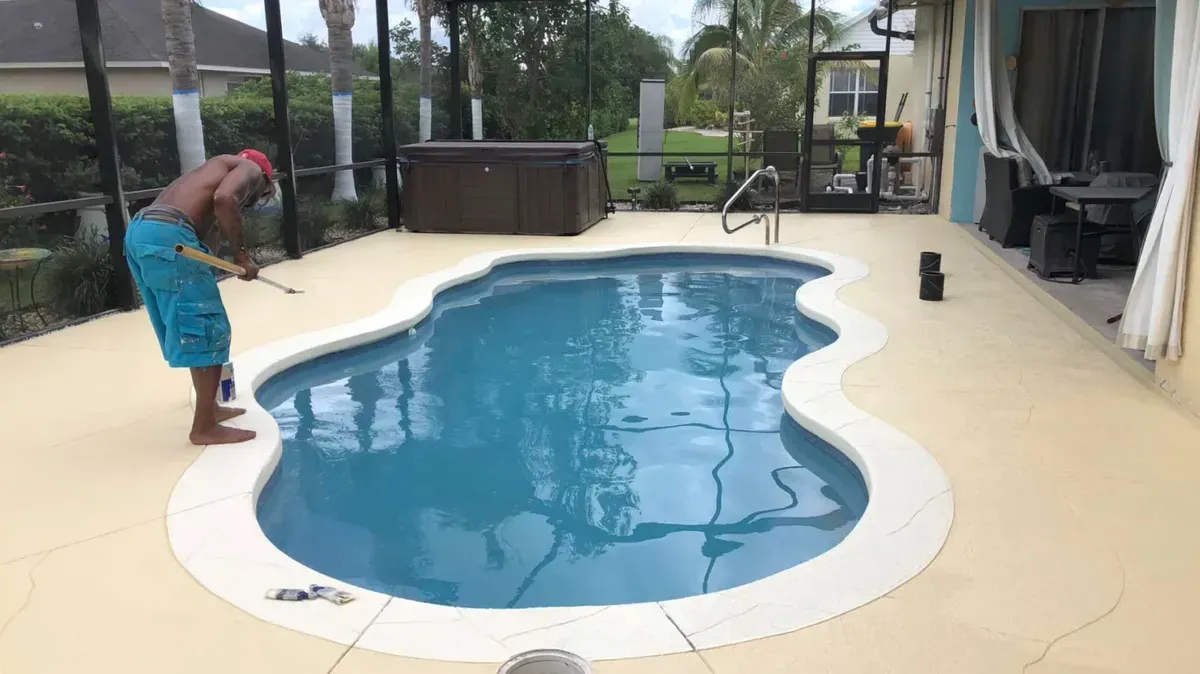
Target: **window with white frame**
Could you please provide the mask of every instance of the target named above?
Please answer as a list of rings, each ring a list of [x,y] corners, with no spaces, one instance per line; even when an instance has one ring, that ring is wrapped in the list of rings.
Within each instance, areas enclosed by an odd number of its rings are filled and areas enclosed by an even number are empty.
[[[878,70],[873,68],[864,70],[843,69],[831,71],[830,76],[828,114],[832,117],[840,117],[848,114],[854,116],[873,116],[877,115],[878,91]]]

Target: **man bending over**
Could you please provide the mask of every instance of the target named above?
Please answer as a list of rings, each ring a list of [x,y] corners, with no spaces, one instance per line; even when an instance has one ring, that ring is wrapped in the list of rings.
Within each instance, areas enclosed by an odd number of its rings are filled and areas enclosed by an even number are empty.
[[[248,149],[237,156],[226,155],[213,158],[168,186],[153,204],[139,212],[130,222],[124,242],[126,257],[157,336],[164,357],[171,367],[189,368],[196,395],[196,407],[189,439],[195,445],[230,444],[254,439],[255,432],[223,426],[222,422],[243,414],[246,410],[219,406],[216,401],[223,366],[229,359],[231,329],[212,267],[175,253],[177,243],[211,253],[218,248],[220,234],[224,234],[235,252],[235,261],[247,271],[242,280],[253,280],[259,273],[245,246],[242,212],[265,202],[273,196],[272,167],[264,154]]]

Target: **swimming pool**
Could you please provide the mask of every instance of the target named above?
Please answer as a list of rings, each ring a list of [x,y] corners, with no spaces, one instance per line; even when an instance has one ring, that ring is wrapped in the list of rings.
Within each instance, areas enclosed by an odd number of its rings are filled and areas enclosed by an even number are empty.
[[[526,262],[509,265],[438,297],[431,315],[409,333],[318,359],[276,376],[258,391],[258,400],[278,421],[283,445],[281,461],[259,500],[258,519],[269,540],[299,562],[347,583],[414,600],[476,609],[606,605],[670,600],[737,587],[795,566],[832,548],[852,530],[867,506],[867,489],[855,464],[785,415],[780,390],[789,365],[836,340],[834,331],[796,311],[796,291],[829,272],[811,265],[732,255],[677,254],[566,263]]]
[[[885,326],[838,300],[838,291],[869,274],[867,266],[851,257],[791,247],[667,243],[488,251],[403,283],[389,306],[361,319],[284,339],[234,355],[240,404],[248,409],[237,425],[257,431],[258,438],[242,445],[207,447],[179,479],[168,502],[166,525],[172,551],[184,569],[213,594],[267,622],[348,646],[413,658],[498,664],[527,649],[560,648],[593,660],[646,657],[717,647],[789,632],[838,616],[887,594],[925,568],[943,546],[953,520],[953,498],[946,475],[923,447],[888,423],[856,407],[841,389],[845,371],[886,346]],[[480,609],[407,599],[323,573],[284,553],[268,538],[259,520],[281,480],[264,489],[281,466],[298,465],[285,457],[280,423],[257,399],[276,406],[310,385],[353,378],[351,371],[322,375],[306,384],[300,374],[318,375],[322,367],[370,350],[370,345],[391,340],[423,339],[435,309],[486,287],[516,263],[546,263],[562,279],[563,263],[594,276],[595,267],[634,257],[703,256],[762,265],[807,265],[821,269],[794,294],[797,312],[834,329],[838,338],[824,347],[832,332],[811,323],[792,336],[806,344],[803,355],[789,365],[770,359],[762,372],[783,373],[749,419],[730,418],[730,429],[747,420],[789,433],[801,426],[800,440],[823,450],[833,447],[839,472],[848,458],[870,494],[865,509],[841,542],[812,558],[762,578],[719,590],[713,585],[741,549],[718,542],[707,550],[716,559],[708,592],[675,599],[586,606]],[[321,601],[296,604],[263,600],[264,589],[314,584],[336,585],[358,596],[345,607]],[[623,429],[665,426],[657,417],[688,421],[708,395],[725,396],[719,386],[697,395],[691,410],[637,400],[655,413],[635,411],[616,420]],[[369,412],[386,421],[401,393],[395,390],[366,391],[357,384],[340,395],[344,401],[379,399],[372,408],[346,407],[339,419],[358,428],[352,417]],[[636,505],[667,524],[709,522],[716,507],[716,461],[707,472],[695,469],[703,497],[688,502],[708,506],[698,521],[663,517],[662,506],[643,500]],[[735,443],[734,458],[718,467],[723,516],[744,507],[724,490],[763,470],[736,471],[749,446]],[[364,556],[377,553],[361,543],[364,531],[345,528],[343,537],[328,537],[318,544]],[[632,304],[629,310],[638,321],[649,321],[662,308]],[[547,577],[539,573],[521,599],[530,607]],[[606,532],[624,532],[625,521],[588,518]],[[626,452],[643,448],[653,429],[621,443]],[[377,477],[369,470],[337,476],[366,484]],[[773,480],[753,498],[787,495]],[[340,432],[352,458],[360,445],[353,433]],[[554,546],[552,537],[537,554],[540,563]],[[508,551],[506,534],[496,536],[500,551]],[[729,388],[732,403],[748,389]],[[769,424],[782,399],[778,428]],[[324,513],[327,506],[313,501],[305,506]],[[709,533],[674,532],[660,539]],[[717,454],[722,456],[723,432],[717,432]],[[696,428],[696,438],[713,433],[709,428]],[[455,357],[470,363],[474,349]],[[622,475],[614,469],[585,475]],[[639,462],[635,476],[651,467]],[[703,423],[722,429],[720,419]],[[772,508],[791,505],[787,497]]]

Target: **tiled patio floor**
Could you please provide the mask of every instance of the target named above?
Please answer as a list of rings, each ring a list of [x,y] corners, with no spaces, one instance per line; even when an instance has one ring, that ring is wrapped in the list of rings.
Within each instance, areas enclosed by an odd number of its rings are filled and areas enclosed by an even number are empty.
[[[954,528],[940,556],[924,573],[889,596],[843,616],[790,635],[684,656],[597,664],[599,674],[734,674],[992,672],[1136,673],[1200,671],[1200,651],[1193,644],[1199,595],[1200,427],[1059,316],[958,227],[934,217],[793,216],[784,218],[784,242],[857,257],[871,266],[871,277],[842,290],[842,299],[888,326],[889,346],[849,371],[845,388],[852,402],[912,435],[936,456],[953,481],[956,510]],[[163,515],[174,482],[199,452],[184,442],[189,418],[187,374],[165,367],[143,314],[118,315],[0,350],[5,385],[0,392],[0,674],[222,672],[484,674],[496,667],[406,660],[346,648],[261,622],[207,593],[176,563],[166,540]],[[386,232],[271,268],[271,277],[309,292],[287,297],[260,284],[222,283],[235,328],[235,352],[296,333],[361,317],[382,308],[402,281],[489,249],[655,241],[759,241],[761,229],[726,238],[713,215],[626,213],[607,221],[579,239],[415,235]],[[946,302],[930,304],[917,301],[916,258],[919,250],[941,250],[948,275]]]

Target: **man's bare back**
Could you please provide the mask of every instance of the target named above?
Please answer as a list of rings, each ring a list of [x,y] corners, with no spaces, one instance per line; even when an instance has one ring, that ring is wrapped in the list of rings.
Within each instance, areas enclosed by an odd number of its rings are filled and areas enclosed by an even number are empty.
[[[238,182],[242,188],[234,197],[239,199],[238,210],[247,206],[246,200],[256,200],[264,188],[259,167],[252,162],[232,155],[223,155],[212,158],[198,168],[182,176],[166,188],[153,203],[178,209],[189,216],[196,229],[197,237],[215,250],[218,231],[214,226],[217,222],[217,193],[230,178],[232,173],[241,172],[246,176]],[[240,241],[234,241],[233,237],[240,238],[241,220],[239,211],[237,219],[237,233],[229,238],[236,248],[240,248]],[[232,223],[224,223],[227,229]]]

